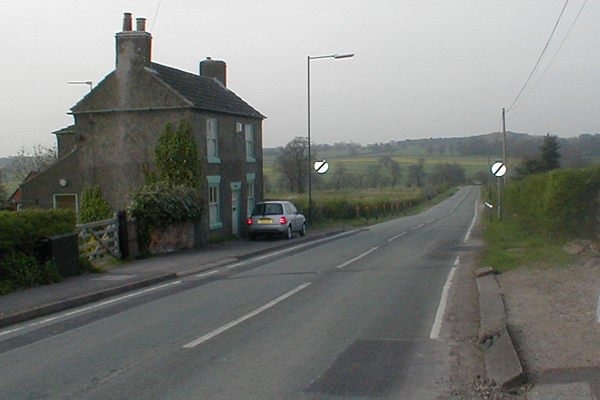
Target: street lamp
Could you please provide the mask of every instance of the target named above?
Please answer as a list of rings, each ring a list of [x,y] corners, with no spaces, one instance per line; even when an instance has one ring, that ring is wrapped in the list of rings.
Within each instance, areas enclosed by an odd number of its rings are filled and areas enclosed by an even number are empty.
[[[329,58],[337,59],[350,58],[355,55],[352,53],[337,54],[315,56],[307,56],[307,96],[308,100],[307,125],[308,147],[308,221],[310,225],[312,222],[312,181],[311,177],[312,173],[311,144],[311,107],[310,84],[310,60]]]
[[[91,93],[92,89],[93,82],[89,80],[87,81],[73,81],[67,82],[68,84],[77,85],[88,85]]]

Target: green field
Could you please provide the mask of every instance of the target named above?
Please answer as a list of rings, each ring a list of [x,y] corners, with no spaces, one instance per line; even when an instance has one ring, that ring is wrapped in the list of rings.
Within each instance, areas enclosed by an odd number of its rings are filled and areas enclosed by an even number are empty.
[[[488,171],[489,161],[487,157],[469,156],[431,155],[426,156],[416,155],[395,155],[391,157],[400,164],[402,177],[398,185],[406,186],[409,166],[417,163],[421,157],[424,161],[425,174],[430,173],[435,165],[447,163],[455,163],[461,165],[465,170],[465,174],[468,179],[472,178],[474,174],[480,171]],[[340,155],[333,152],[329,153],[322,153],[318,155],[318,159],[324,159],[328,161],[330,168],[324,179],[327,180],[335,170],[336,166],[343,164],[349,173],[356,175],[366,174],[370,165],[377,165],[383,154],[359,154],[355,156],[344,155]],[[277,186],[279,179],[279,173],[276,171],[275,164],[276,157],[270,154],[264,157],[264,173],[273,186]]]

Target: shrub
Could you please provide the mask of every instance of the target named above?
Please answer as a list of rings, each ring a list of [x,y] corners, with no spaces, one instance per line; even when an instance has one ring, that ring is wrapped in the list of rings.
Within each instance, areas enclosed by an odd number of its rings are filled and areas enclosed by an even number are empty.
[[[75,213],[71,210],[26,210],[21,212],[16,212],[0,211],[0,257],[13,253],[18,252],[31,256],[34,255],[35,250],[40,239],[45,237],[74,232],[76,221]]]
[[[164,182],[158,182],[153,184],[147,185],[135,194],[132,203],[129,208],[129,213],[138,220],[138,231],[140,235],[142,247],[147,246],[149,239],[150,232],[155,229],[162,229],[172,224],[189,220],[200,220],[202,211],[202,195],[200,189],[181,186],[170,186]]]
[[[50,261],[41,265],[35,257],[26,255],[22,253],[14,253],[6,255],[0,259],[0,281],[4,282],[4,286],[15,288],[22,288],[36,286],[60,281],[61,279],[54,263]]]
[[[569,169],[555,170],[548,173],[528,176],[520,181],[511,183],[507,188],[505,198],[505,205],[510,214],[518,221],[522,228],[530,232],[539,234],[549,239],[572,238],[579,236],[589,236],[597,229],[598,197],[600,190],[600,169],[596,167],[585,169]]]
[[[97,186],[88,187],[83,191],[81,207],[79,214],[79,221],[81,224],[108,219],[112,218],[112,209],[109,203],[104,198],[100,186],[96,185]]]

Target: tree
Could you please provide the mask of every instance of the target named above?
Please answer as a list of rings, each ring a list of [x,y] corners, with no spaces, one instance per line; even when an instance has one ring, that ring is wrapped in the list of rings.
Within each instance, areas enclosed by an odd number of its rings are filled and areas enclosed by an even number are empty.
[[[340,163],[336,163],[335,167],[332,172],[332,187],[337,190],[347,187],[352,186],[353,176],[352,174],[348,172],[346,165],[342,162],[338,162]]]
[[[433,170],[428,179],[429,182],[434,185],[452,185],[450,186],[458,185],[464,183],[465,179],[465,171],[463,167],[458,164],[454,163],[445,163],[441,164],[436,164],[433,168]]]
[[[296,137],[284,147],[275,161],[275,169],[281,174],[282,178],[287,185],[290,191],[303,194],[306,190],[308,179],[308,139],[305,137]]]
[[[170,123],[166,125],[165,130],[160,136],[155,151],[155,159],[157,170],[153,178],[157,179],[171,186],[182,186],[196,188],[200,186],[200,165],[196,142],[191,134],[191,128],[188,122],[181,120],[176,130],[173,130],[173,126]]]
[[[425,179],[424,164],[424,159],[420,158],[417,164],[410,165],[409,167],[408,186],[414,185],[418,187],[424,186]]]
[[[8,194],[4,185],[3,180],[3,172],[1,168],[0,171],[0,209],[4,207],[8,199]]]
[[[91,222],[103,220],[111,218],[112,214],[112,209],[109,203],[104,198],[100,186],[96,185],[91,187],[86,188],[83,192],[80,212],[79,213],[79,223],[83,224]]]
[[[397,183],[401,177],[401,168],[399,163],[390,156],[387,155],[380,158],[380,163],[382,163],[384,167],[388,170],[390,177],[390,183],[393,188]]]
[[[45,169],[57,161],[58,157],[58,151],[56,146],[49,147],[38,144],[39,145],[34,145],[32,151],[27,151],[22,147],[13,161],[13,168],[15,172],[15,176],[22,181],[32,172],[38,172]]]
[[[559,152],[560,145],[556,136],[552,136],[548,133],[545,138],[543,143],[540,148],[541,152],[540,159],[539,157],[540,168],[545,172],[560,168],[560,160],[561,156]]]
[[[556,136],[550,136],[548,133],[540,147],[540,155],[536,158],[527,158],[517,167],[516,172],[517,178],[533,174],[537,174],[546,172],[560,168],[560,160],[561,156],[558,151],[560,145]]]

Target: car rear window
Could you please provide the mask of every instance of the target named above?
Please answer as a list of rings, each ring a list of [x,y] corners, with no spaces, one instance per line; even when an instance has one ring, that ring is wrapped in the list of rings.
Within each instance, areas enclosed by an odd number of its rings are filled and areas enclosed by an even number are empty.
[[[283,214],[283,209],[281,204],[260,204],[256,205],[252,213],[252,215],[278,215]]]

